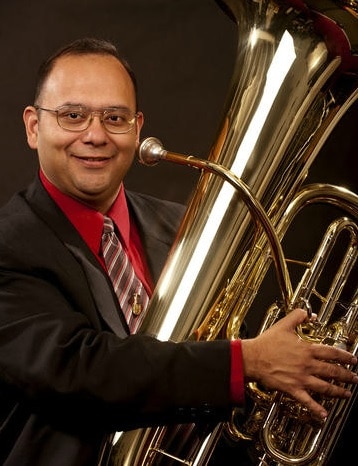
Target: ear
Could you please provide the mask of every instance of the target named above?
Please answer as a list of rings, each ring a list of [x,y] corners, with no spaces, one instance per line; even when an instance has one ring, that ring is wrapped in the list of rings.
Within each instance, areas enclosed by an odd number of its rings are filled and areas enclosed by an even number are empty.
[[[137,114],[136,123],[136,145],[138,148],[140,140],[140,135],[141,129],[144,123],[144,116],[142,112],[138,112]]]
[[[23,115],[23,119],[25,126],[27,137],[27,141],[31,149],[37,149],[38,133],[38,125],[39,121],[38,114],[34,106],[27,106],[24,110]]]

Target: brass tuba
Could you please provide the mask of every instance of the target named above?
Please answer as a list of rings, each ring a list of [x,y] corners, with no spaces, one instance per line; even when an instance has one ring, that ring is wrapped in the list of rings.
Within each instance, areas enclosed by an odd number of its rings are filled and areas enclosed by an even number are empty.
[[[357,355],[358,339],[357,324],[358,302],[357,276],[358,196],[346,188],[324,183],[305,184],[307,176],[327,138],[358,97],[357,60],[345,31],[327,14],[317,11],[300,1],[246,0],[226,0],[219,3],[238,24],[238,55],[224,119],[217,139],[207,160],[166,151],[157,139],[149,138],[140,145],[139,156],[143,163],[150,165],[162,159],[200,169],[201,176],[162,274],[149,305],[153,310],[144,321],[140,331],[162,340],[181,341],[195,336],[199,339],[238,338],[254,307],[265,278],[274,270],[278,285],[278,300],[268,308],[257,331],[263,331],[298,304],[318,314],[318,320],[297,329],[298,334],[309,341],[342,346]],[[114,434],[100,462],[102,466],[186,465],[191,466],[207,465],[220,437],[225,434],[250,446],[254,464],[262,466],[285,465],[325,465],[335,447],[340,433],[351,411],[357,395],[356,388],[350,400],[322,400],[330,414],[324,424],[316,424],[302,406],[284,394],[267,391],[255,383],[246,386],[251,411],[244,413],[234,410],[231,422],[214,426],[183,426],[150,428]],[[286,233],[304,209],[314,205],[330,206],[338,214],[329,225],[311,261],[288,260],[282,251]],[[355,2],[339,5],[330,2],[354,29],[358,23]],[[331,257],[337,250],[341,256],[335,273],[331,273]],[[326,275],[333,277],[324,293],[319,289],[320,279]],[[290,270],[291,265],[303,270],[294,286]],[[174,441],[185,434],[185,441]]]

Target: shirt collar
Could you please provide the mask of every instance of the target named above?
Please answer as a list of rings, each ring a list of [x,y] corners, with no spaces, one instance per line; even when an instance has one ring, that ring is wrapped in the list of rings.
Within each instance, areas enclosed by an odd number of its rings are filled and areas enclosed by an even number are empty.
[[[101,240],[103,229],[103,215],[99,212],[95,210],[75,199],[63,193],[47,179],[44,173],[40,170],[40,178],[46,190],[52,198],[68,218],[88,245],[94,254],[98,256],[101,246]],[[106,215],[110,216],[114,222],[118,230],[122,240],[127,248],[129,248],[130,240],[130,224],[128,208],[124,189],[122,184],[118,195],[110,209]]]

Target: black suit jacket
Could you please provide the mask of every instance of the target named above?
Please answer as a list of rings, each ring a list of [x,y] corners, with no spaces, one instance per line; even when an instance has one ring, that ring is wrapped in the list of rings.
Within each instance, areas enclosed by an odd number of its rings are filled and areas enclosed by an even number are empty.
[[[148,425],[224,419],[229,409],[229,383],[230,349],[227,341],[174,343],[160,342],[146,335],[129,335],[110,282],[99,263],[70,222],[36,179],[30,187],[13,198],[0,212],[0,463],[7,466],[57,466],[94,465],[105,433],[115,430],[125,430]],[[147,256],[147,260],[154,280],[158,278],[176,233],[183,210],[176,204],[133,193],[127,193],[129,207],[137,223]]]

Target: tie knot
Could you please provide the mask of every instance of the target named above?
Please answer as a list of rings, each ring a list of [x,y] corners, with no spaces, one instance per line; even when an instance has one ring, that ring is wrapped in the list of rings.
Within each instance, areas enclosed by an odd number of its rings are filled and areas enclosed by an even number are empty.
[[[109,234],[113,232],[114,231],[114,227],[112,219],[110,217],[104,216],[103,234]]]

